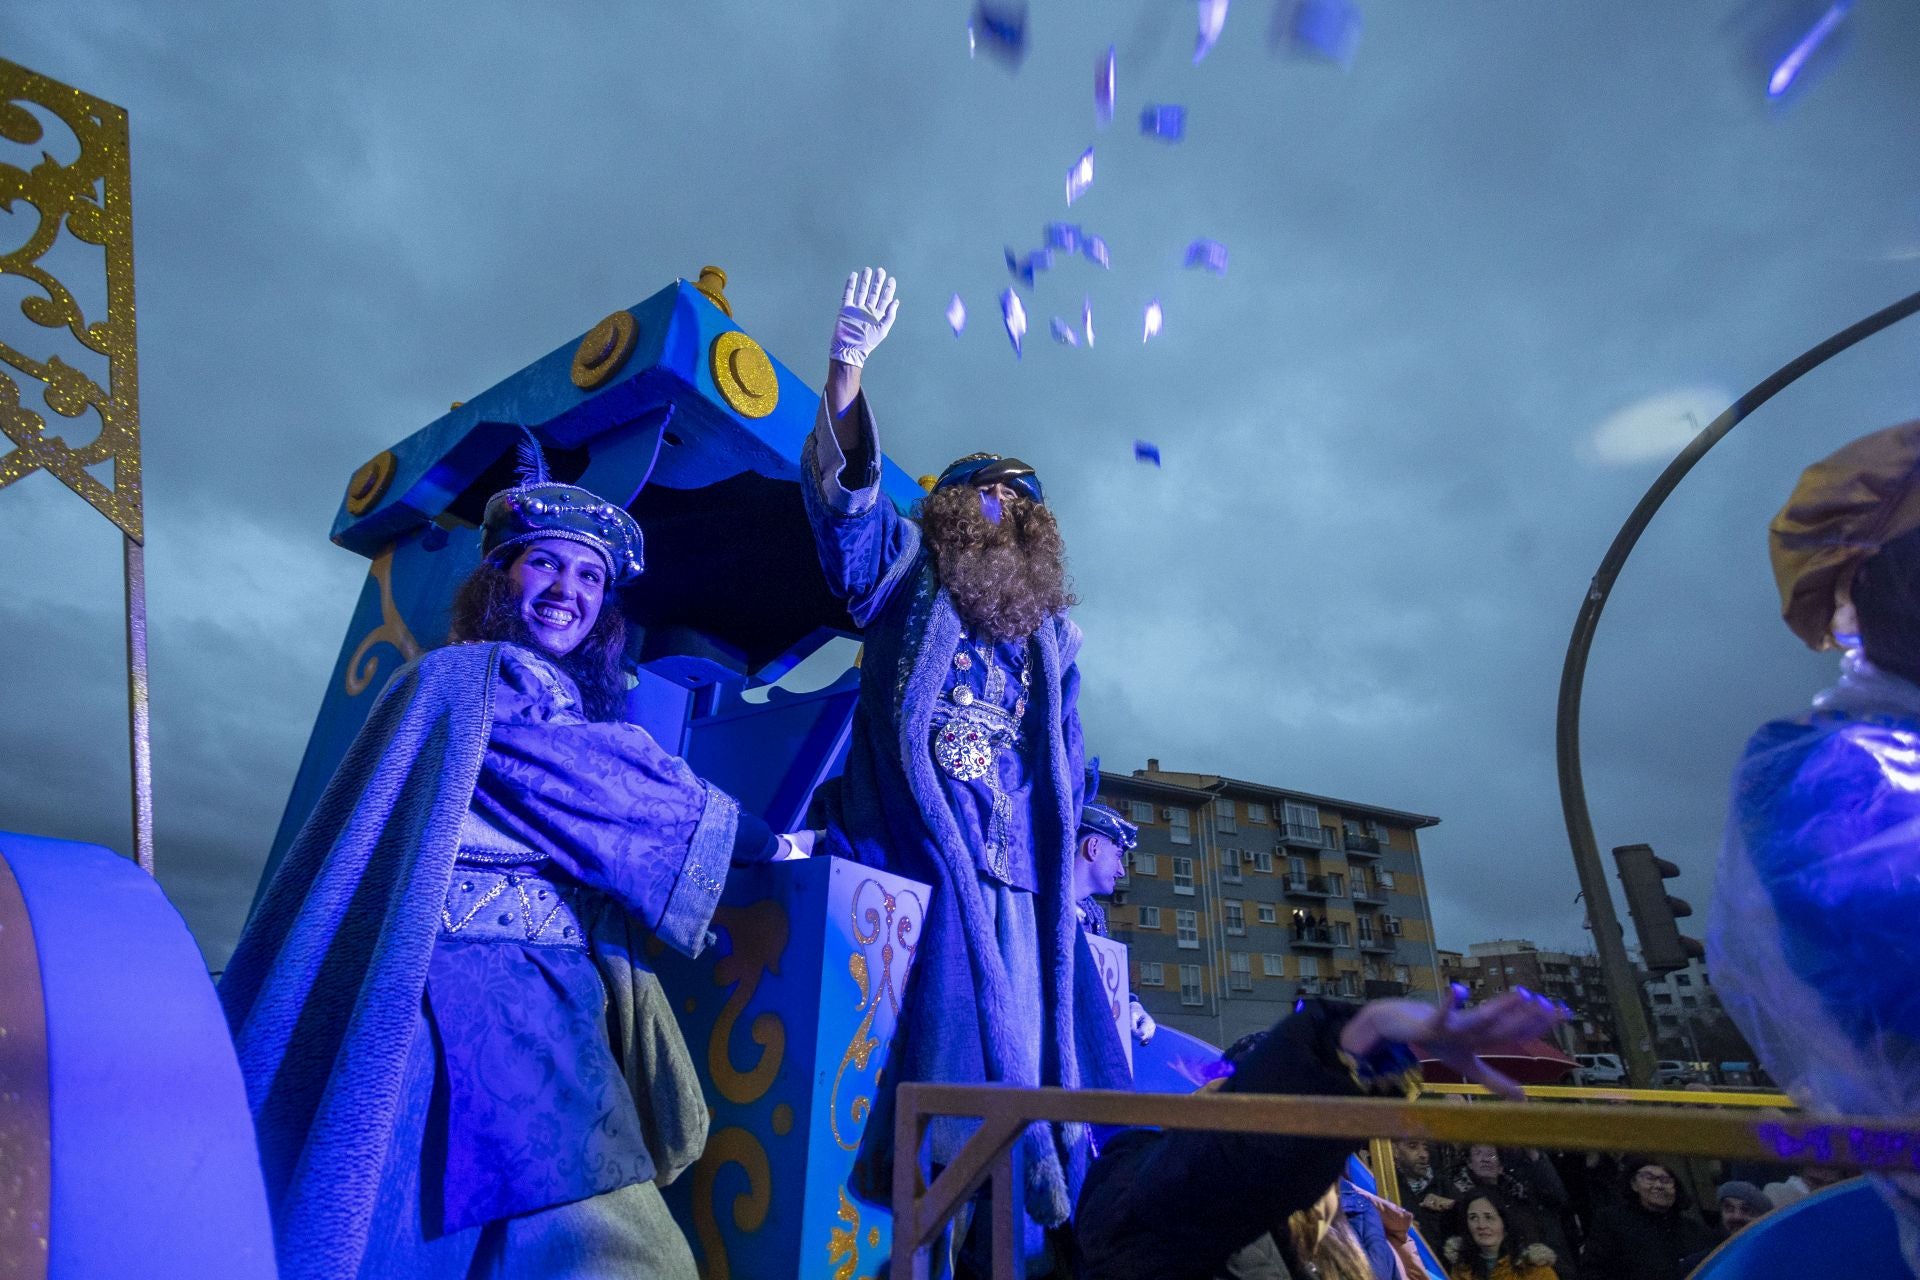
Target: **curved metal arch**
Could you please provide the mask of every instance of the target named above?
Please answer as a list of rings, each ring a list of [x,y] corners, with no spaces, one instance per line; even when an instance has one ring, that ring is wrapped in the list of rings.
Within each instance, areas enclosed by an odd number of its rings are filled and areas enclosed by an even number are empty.
[[[1571,847],[1614,1009],[1622,1021],[1623,1049],[1636,1076],[1651,1069],[1650,1043],[1597,847],[1585,793],[1579,749],[1580,710],[1588,655],[1606,601],[1631,551],[1664,501],[1705,454],[1751,413],[1801,377],[1857,343],[1920,310],[1920,292],[1915,292],[1837,333],[1785,365],[1736,400],[1701,431],[1663,470],[1616,534],[1588,588],[1573,629],[1562,670],[1556,718],[1556,751],[1560,796]]]

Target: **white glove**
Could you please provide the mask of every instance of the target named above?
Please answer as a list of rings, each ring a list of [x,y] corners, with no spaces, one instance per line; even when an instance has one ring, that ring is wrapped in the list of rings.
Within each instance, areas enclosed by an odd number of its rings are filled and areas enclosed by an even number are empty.
[[[1131,1009],[1132,1017],[1131,1027],[1133,1035],[1140,1043],[1145,1044],[1150,1042],[1157,1030],[1156,1022],[1140,1003],[1134,1002]]]
[[[777,837],[779,848],[772,860],[777,862],[806,859],[812,855],[817,833],[811,830],[805,830],[797,832],[781,834]]]
[[[890,331],[897,314],[898,304],[895,298],[896,281],[879,268],[870,268],[861,272],[850,274],[836,323],[830,355],[831,359],[861,369],[866,359]]]

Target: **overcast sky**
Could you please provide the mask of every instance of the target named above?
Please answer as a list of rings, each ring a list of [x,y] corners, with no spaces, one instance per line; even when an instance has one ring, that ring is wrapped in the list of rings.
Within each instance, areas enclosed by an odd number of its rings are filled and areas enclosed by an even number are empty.
[[[1624,516],[1691,429],[1792,356],[1920,283],[1920,7],[1863,0],[1785,107],[1769,106],[1752,33],[1804,8],[1713,0],[1371,0],[1351,70],[1273,54],[1269,0],[1237,0],[1215,50],[1196,67],[1188,0],[1038,2],[1022,68],[968,57],[964,0],[259,5],[11,0],[0,14],[0,55],[119,103],[131,112],[160,876],[217,966],[234,942],[367,566],[325,540],[345,479],[365,458],[594,324],[711,261],[727,268],[737,321],[816,383],[846,270],[881,263],[901,277],[902,318],[867,373],[886,448],[914,474],[981,447],[1033,461],[1062,520],[1080,593],[1087,738],[1109,766],[1206,770],[1441,816],[1422,841],[1441,946],[1507,935],[1585,946],[1555,782],[1552,721],[1560,661],[1586,583]],[[1685,869],[1679,890],[1705,905],[1731,765],[1757,723],[1799,709],[1833,672],[1778,623],[1763,530],[1802,466],[1861,432],[1920,415],[1920,325],[1909,322],[1828,365],[1742,426],[1682,487],[1639,546],[1601,623],[1587,686],[1586,773],[1600,846],[1647,840]],[[0,827],[128,846],[118,533],[47,475],[0,492]],[[1021,362],[997,326],[1003,247],[1031,249],[1054,218],[1076,220],[1111,243],[1112,272],[1073,261],[1040,278]],[[65,351],[19,317],[20,282],[0,279],[0,337],[40,352]],[[1175,147],[1138,136],[1143,102],[1185,104],[1189,136]],[[1092,66],[1117,45],[1119,109],[1112,129],[1094,128]],[[1046,338],[1049,315],[1075,316],[1089,298],[1098,345],[1070,351]],[[1205,235],[1230,248],[1226,278],[1180,269],[1185,244]],[[1097,181],[1068,214],[1064,172],[1093,143]],[[1166,332],[1142,345],[1141,306],[1162,299]],[[957,290],[973,319],[957,340],[941,314]],[[1162,470],[1132,460],[1135,437],[1160,445]],[[10,248],[30,217],[0,218]]]

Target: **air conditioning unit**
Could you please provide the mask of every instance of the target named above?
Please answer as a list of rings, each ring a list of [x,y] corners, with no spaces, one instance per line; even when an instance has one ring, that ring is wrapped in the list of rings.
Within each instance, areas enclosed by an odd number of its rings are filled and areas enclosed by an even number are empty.
[[[1175,814],[1175,808],[1171,806],[1167,806],[1162,809],[1161,814],[1162,820],[1171,821]]]

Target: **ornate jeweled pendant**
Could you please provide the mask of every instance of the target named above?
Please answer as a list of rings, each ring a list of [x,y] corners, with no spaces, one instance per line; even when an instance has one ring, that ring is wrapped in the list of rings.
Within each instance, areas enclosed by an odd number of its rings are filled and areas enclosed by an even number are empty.
[[[987,775],[993,766],[994,752],[990,732],[981,726],[960,720],[952,720],[941,726],[935,738],[934,749],[936,761],[949,776],[960,781],[973,781]]]
[[[955,704],[961,706],[970,706],[974,700],[974,692],[966,685],[957,685],[951,692],[950,697]]]

